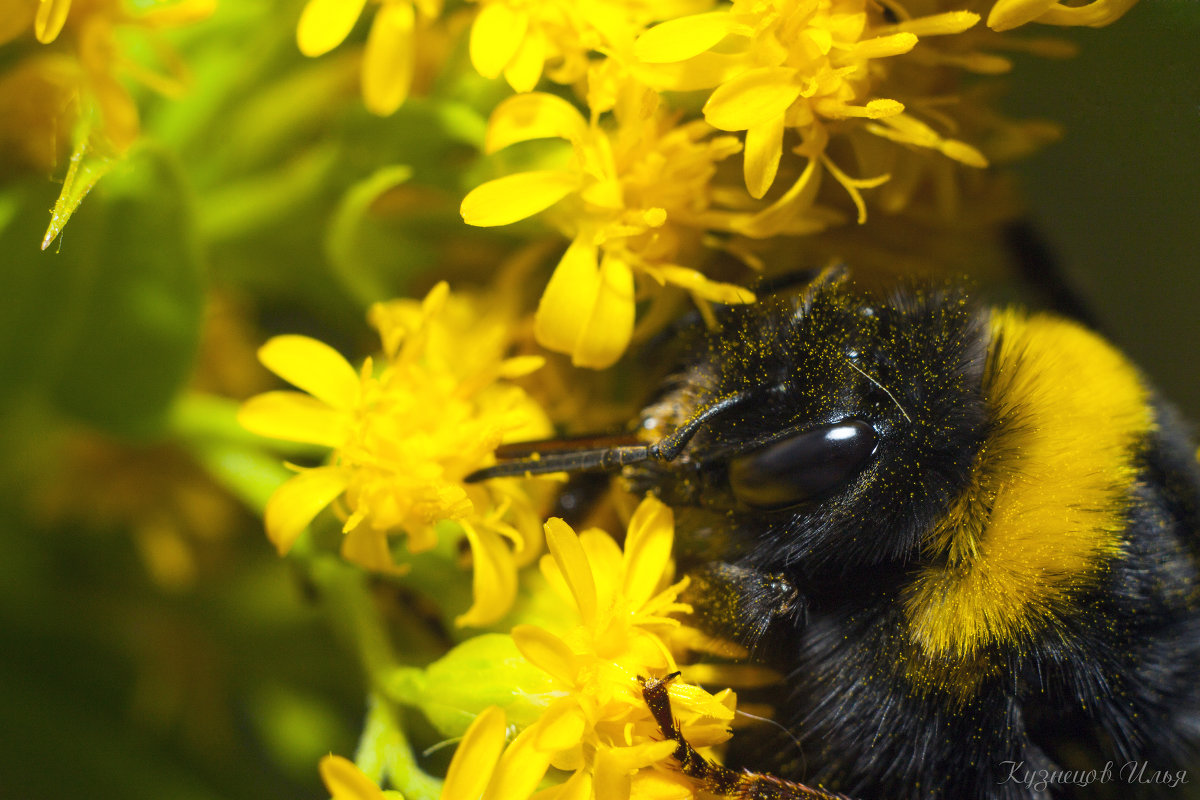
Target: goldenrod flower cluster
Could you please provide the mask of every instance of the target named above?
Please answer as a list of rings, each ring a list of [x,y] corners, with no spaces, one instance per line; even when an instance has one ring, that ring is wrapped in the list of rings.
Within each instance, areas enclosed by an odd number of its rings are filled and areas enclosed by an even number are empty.
[[[709,138],[710,130],[701,122],[677,127],[659,106],[659,97],[647,88],[627,85],[619,87],[612,111],[620,126],[611,132],[589,123],[573,105],[555,94],[533,93],[512,96],[498,107],[492,117],[485,146],[490,152],[524,141],[556,136],[572,144],[572,159],[564,169],[531,171],[499,178],[475,189],[463,200],[462,213],[469,225],[501,225],[523,219],[558,203],[562,229],[573,238],[541,297],[536,318],[537,341],[551,349],[570,354],[577,365],[599,368],[609,366],[625,351],[634,330],[636,273],[657,283],[679,286],[704,299],[722,303],[749,303],[754,294],[735,286],[710,280],[698,271],[683,264],[698,257],[699,233],[716,213],[708,204],[708,186],[718,162],[741,149],[734,137]]]
[[[483,710],[467,728],[451,762],[440,796],[442,800],[525,800],[534,794],[550,769],[564,776],[554,796],[568,798],[612,797],[660,800],[691,797],[688,780],[667,766],[676,743],[663,738],[641,697],[641,678],[665,676],[677,666],[663,634],[680,624],[673,614],[690,610],[675,600],[685,581],[665,586],[670,570],[674,525],[671,510],[653,498],[646,498],[632,515],[623,550],[607,533],[596,529],[577,534],[558,518],[545,523],[550,555],[542,557],[541,572],[560,597],[570,604],[574,625],[556,633],[533,624],[514,627],[511,638],[528,664],[550,677],[533,701],[540,717],[505,744],[505,711],[496,705]],[[677,683],[670,690],[683,735],[698,747],[726,741],[737,700],[728,689],[714,696],[697,687]],[[322,761],[321,773],[332,797],[353,800],[384,797],[377,784],[344,758],[331,755]]]
[[[463,478],[492,461],[492,453],[501,442],[542,438],[552,431],[538,404],[508,381],[541,367],[539,356],[500,359],[505,346],[503,322],[491,326],[469,299],[449,296],[449,286],[441,282],[421,302],[400,300],[374,306],[370,312],[384,345],[383,363],[377,373],[371,358],[357,372],[335,349],[304,336],[277,336],[262,347],[258,356],[269,369],[308,393],[275,391],[253,397],[241,408],[240,423],[263,435],[333,448],[328,465],[303,470],[280,487],[265,508],[266,531],[281,554],[286,554],[317,513],[340,498],[345,511],[343,556],[370,569],[394,570],[388,536],[405,534],[409,551],[419,553],[437,545],[439,521],[454,521],[470,543],[475,565],[475,603],[458,621],[479,626],[496,620],[508,611],[516,594],[516,551],[528,559],[540,551],[540,523],[525,493],[509,480],[468,487]]]
[[[997,120],[976,134],[980,146],[957,137],[974,115],[958,84],[957,73],[1006,71],[1008,62],[985,51],[990,39],[973,32],[982,15],[956,0],[904,4],[863,0],[740,0],[728,6],[682,9],[674,4],[636,15],[619,3],[586,5],[576,16],[577,46],[600,56],[585,67],[559,46],[564,69],[552,79],[573,85],[575,98],[590,111],[586,117],[559,94],[516,95],[492,112],[485,146],[490,153],[532,139],[563,139],[571,144],[571,158],[560,168],[517,173],[479,186],[463,200],[462,215],[470,225],[506,225],[540,212],[571,241],[543,295],[537,318],[537,340],[549,349],[570,354],[576,365],[603,368],[617,361],[633,336],[635,302],[656,286],[671,285],[687,291],[699,302],[751,302],[752,293],[704,276],[702,246],[730,249],[729,235],[753,239],[816,232],[839,220],[817,202],[822,175],[833,178],[853,204],[858,224],[868,217],[866,192],[898,176],[910,195],[922,174],[952,165],[979,170],[990,163],[981,143],[1017,126]],[[529,53],[545,54],[540,25],[497,2],[483,8],[472,31],[472,60],[485,76]],[[994,29],[1013,27],[1035,18],[1067,20],[1079,9],[1030,12],[1029,4],[999,3],[988,18]],[[1096,25],[1117,18],[1128,6],[1105,5],[1077,18]],[[743,192],[719,166],[741,150]],[[697,116],[686,107],[698,91],[707,96]],[[509,78],[514,90],[529,91],[533,84]],[[787,177],[784,188],[771,193],[782,168]],[[893,191],[889,211],[904,207]]]

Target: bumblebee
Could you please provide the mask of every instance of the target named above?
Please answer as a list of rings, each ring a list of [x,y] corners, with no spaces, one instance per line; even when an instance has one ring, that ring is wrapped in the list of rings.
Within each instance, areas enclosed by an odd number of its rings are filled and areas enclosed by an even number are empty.
[[[1037,798],[1116,796],[1184,796],[1200,739],[1200,467],[1180,421],[1125,358],[1101,337],[1064,318],[980,305],[961,286],[911,286],[879,292],[856,288],[843,270],[827,270],[801,288],[721,311],[717,329],[686,325],[673,336],[677,362],[636,423],[644,444],[550,450],[499,464],[475,476],[590,469],[617,472],[633,492],[652,492],[676,509],[680,564],[691,576],[697,625],[740,642],[787,677],[772,693],[781,732],[738,733],[729,763],[863,800]],[[777,780],[763,797],[802,797]]]

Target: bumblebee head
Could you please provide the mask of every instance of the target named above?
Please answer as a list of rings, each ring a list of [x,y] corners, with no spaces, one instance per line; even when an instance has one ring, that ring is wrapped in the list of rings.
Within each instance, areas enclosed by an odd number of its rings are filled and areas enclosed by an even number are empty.
[[[798,293],[770,296],[753,305],[726,308],[717,331],[694,330],[679,367],[640,417],[641,437],[660,436],[656,443],[570,450],[485,470],[479,476],[585,468],[619,469],[634,492],[653,492],[685,514],[696,531],[720,531],[720,542],[706,541],[724,557],[742,556],[767,569],[850,567],[910,557],[969,480],[974,457],[987,433],[987,412],[981,388],[987,349],[987,315],[956,288],[909,287],[884,293],[860,292],[841,276],[825,276]]]

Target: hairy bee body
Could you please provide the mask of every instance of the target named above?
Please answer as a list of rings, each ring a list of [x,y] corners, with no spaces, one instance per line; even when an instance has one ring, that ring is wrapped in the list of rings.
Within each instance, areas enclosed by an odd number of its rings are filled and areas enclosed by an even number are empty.
[[[784,733],[739,732],[730,759],[740,766],[828,788],[861,800],[1033,798],[1185,794],[1200,730],[1200,468],[1180,424],[1123,356],[1099,337],[1064,319],[975,305],[960,288],[909,288],[874,297],[828,275],[797,294],[723,311],[717,331],[685,330],[677,368],[642,414],[641,427],[653,435],[671,432],[721,403],[672,458],[646,459],[622,467],[632,490],[653,492],[677,509],[682,566],[692,573],[697,622],[713,632],[739,640],[786,675],[785,686],[770,691]]]

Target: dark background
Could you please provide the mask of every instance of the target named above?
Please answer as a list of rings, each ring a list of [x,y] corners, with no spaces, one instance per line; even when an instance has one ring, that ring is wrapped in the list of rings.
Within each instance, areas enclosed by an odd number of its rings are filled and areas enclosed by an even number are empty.
[[[1069,279],[1092,305],[1108,334],[1145,370],[1167,398],[1178,404],[1189,418],[1200,421],[1200,379],[1196,367],[1200,328],[1200,61],[1200,3],[1190,0],[1144,0],[1106,30],[1042,28],[1035,33],[1059,33],[1080,45],[1080,54],[1069,62],[1020,57],[1011,77],[1008,104],[1016,115],[1051,119],[1064,125],[1065,137],[1019,167],[1034,223],[1054,248]]]

